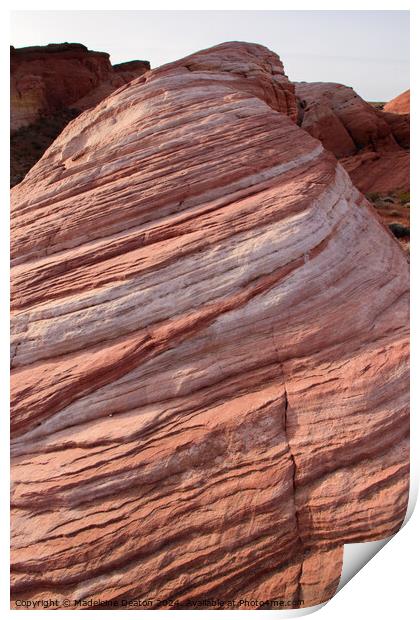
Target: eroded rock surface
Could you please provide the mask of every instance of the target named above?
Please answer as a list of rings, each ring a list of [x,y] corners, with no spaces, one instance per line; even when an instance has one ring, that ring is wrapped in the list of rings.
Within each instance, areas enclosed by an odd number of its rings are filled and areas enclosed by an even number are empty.
[[[71,122],[13,193],[12,473],[13,479],[12,598],[97,599],[96,606],[132,598],[151,600],[153,608],[185,608],[210,597],[234,601],[233,608],[249,609],[245,601],[283,600],[307,607],[332,597],[340,577],[343,543],[380,539],[398,530],[405,515],[408,487],[407,261],[401,249],[332,154],[298,125],[295,95],[277,56],[260,45],[230,42],[154,70],[125,86]]]
[[[295,84],[297,95],[301,102],[302,111],[301,126],[312,135],[321,141],[326,149],[334,153],[349,173],[356,186],[364,193],[375,192],[391,192],[399,190],[409,191],[409,156],[410,136],[409,115],[396,114],[386,106],[384,111],[378,110],[358,96],[352,88],[340,84],[328,83],[311,83],[301,82]]]
[[[342,159],[341,163],[346,169],[350,175],[355,185],[365,194],[378,193],[385,195],[394,192],[403,191],[409,191],[410,185],[410,156],[409,152],[403,150],[387,153],[378,153],[374,151],[367,150],[356,155]]]

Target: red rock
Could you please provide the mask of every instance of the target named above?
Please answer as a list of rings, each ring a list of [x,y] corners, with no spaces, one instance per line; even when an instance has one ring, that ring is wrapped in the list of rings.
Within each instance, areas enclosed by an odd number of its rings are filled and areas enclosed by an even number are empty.
[[[336,125],[338,121],[345,131],[342,135],[342,140],[333,151],[337,157],[354,154],[359,150],[366,147],[372,147],[376,150],[393,150],[398,147],[385,117],[355,93],[352,88],[339,84],[318,82],[314,83],[295,83],[297,96],[305,103],[302,126],[313,135],[309,128],[315,125],[313,117],[316,113],[320,122],[332,115],[336,118],[336,123],[325,122],[326,129],[330,126],[331,135],[325,135],[325,140],[338,140]]]
[[[320,140],[325,148],[333,153],[338,157],[354,154],[358,150],[352,138],[344,125],[338,116],[329,105],[320,101],[309,104],[305,104],[303,121],[300,125],[314,137]]]
[[[20,182],[70,120],[74,118],[82,111],[94,106],[116,89],[145,73],[151,67],[147,61],[133,61],[112,66],[106,53],[89,51],[85,46],[78,44],[53,44],[49,46],[11,49],[11,187]]]
[[[358,96],[353,89],[340,84],[324,83],[302,83],[296,83],[296,93],[300,100],[303,110],[301,126],[312,135],[321,140],[325,148],[333,152],[346,168],[356,186],[365,193],[376,192],[390,192],[402,189],[409,190],[409,155],[406,151],[409,147],[410,136],[409,117],[378,110]]]
[[[106,82],[108,94],[128,81],[142,74],[151,67],[146,61],[137,61],[112,67],[107,53],[90,51],[84,45],[63,43],[37,47],[17,48],[11,47],[11,127],[12,131],[33,123],[41,117],[75,105],[79,99],[86,96]]]
[[[134,79],[142,75],[150,69],[150,64],[146,61],[131,61],[111,66],[112,71],[106,80],[103,81],[86,95],[77,100],[72,106],[78,110],[85,110],[95,106],[101,101],[118,88],[130,82]]]
[[[378,153],[368,151],[346,158],[341,159],[342,164],[351,176],[352,180],[359,190],[366,194],[378,192],[384,194],[401,191],[409,191],[410,187],[410,156],[409,152],[401,150],[396,152]]]
[[[379,113],[384,119],[390,127],[393,135],[398,144],[405,149],[410,149],[410,114],[405,114],[407,115],[379,111]]]
[[[233,608],[252,609],[273,599],[312,605],[330,598],[339,583],[343,543],[384,538],[399,529],[406,511],[408,487],[408,269],[403,252],[332,154],[295,123],[298,107],[278,57],[263,46],[229,42],[144,74],[71,122],[12,194],[13,285],[12,378],[12,600],[49,598],[98,600],[149,599],[153,608],[188,608],[204,599],[234,600]]]
[[[399,95],[393,99],[384,106],[384,111],[393,113],[397,114],[401,114],[405,115],[410,113],[410,90],[408,90]]]

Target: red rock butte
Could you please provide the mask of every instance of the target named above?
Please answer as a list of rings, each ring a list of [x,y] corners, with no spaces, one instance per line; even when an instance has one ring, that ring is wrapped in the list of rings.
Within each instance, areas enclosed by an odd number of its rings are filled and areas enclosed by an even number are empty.
[[[108,53],[88,50],[86,46],[76,43],[62,43],[38,46],[10,49],[11,75],[11,127],[12,131],[31,124],[41,117],[54,113],[64,108],[73,107],[78,110],[83,110],[96,104],[114,90],[150,69],[150,64],[146,61],[132,61],[112,66]]]
[[[406,256],[332,154],[296,123],[298,111],[295,89],[276,54],[258,44],[226,43],[145,73],[72,121],[12,193],[12,480],[12,600],[49,598],[111,602],[148,598],[153,608],[185,608],[211,598],[234,601],[233,607],[249,609],[245,600],[284,601],[290,606],[311,606],[331,598],[340,580],[343,544],[381,539],[399,530],[406,511],[408,488],[408,272]]]

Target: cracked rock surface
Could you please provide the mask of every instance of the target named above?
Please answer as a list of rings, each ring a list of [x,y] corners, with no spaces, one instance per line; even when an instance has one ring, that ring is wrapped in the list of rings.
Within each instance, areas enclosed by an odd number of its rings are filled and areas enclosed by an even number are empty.
[[[283,600],[300,607],[314,605],[332,597],[340,579],[343,543],[382,539],[399,529],[406,510],[408,487],[408,269],[405,255],[333,155],[298,125],[295,93],[276,54],[257,44],[226,43],[144,74],[71,122],[19,185],[12,190],[13,325],[12,330],[12,599],[97,599],[99,609],[105,600],[151,599],[153,608],[186,607],[210,597],[234,601],[234,608],[248,608],[244,600]]]

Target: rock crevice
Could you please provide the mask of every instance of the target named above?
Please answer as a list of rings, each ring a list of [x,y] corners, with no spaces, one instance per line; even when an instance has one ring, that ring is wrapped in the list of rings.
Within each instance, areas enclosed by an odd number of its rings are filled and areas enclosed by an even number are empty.
[[[292,464],[292,479],[293,495],[295,516],[295,520],[297,535],[298,547],[300,547],[300,552],[302,556],[300,570],[297,577],[297,582],[296,591],[293,597],[295,601],[301,600],[303,595],[301,582],[303,573],[304,558],[306,550],[304,542],[301,537],[299,521],[299,513],[297,503],[297,485],[296,481],[297,477],[297,467],[296,462],[290,442],[288,434],[288,415],[290,415],[286,381],[283,367],[281,371],[283,377],[284,391],[284,429],[286,440],[286,442]]]

